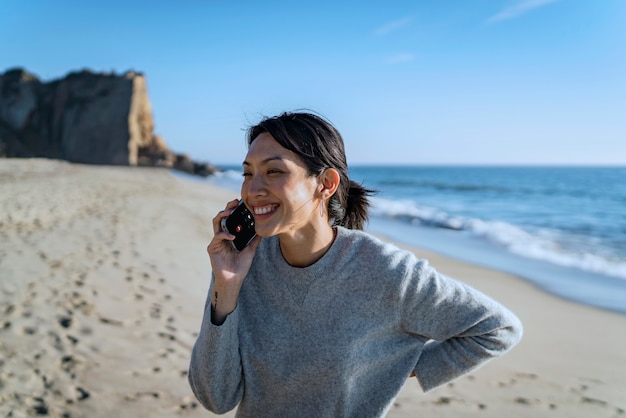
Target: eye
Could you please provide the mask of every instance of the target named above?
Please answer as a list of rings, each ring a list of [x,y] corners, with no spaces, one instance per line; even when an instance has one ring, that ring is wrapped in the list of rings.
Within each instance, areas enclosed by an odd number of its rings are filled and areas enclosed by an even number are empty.
[[[267,172],[268,175],[274,174],[278,174],[282,173],[282,171],[277,169],[268,169]]]
[[[243,172],[242,175],[244,177],[250,177],[252,174],[248,172]]]

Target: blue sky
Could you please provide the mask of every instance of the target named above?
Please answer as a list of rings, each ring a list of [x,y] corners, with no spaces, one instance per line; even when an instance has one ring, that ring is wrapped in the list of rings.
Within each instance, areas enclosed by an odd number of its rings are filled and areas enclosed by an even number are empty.
[[[217,164],[240,163],[245,155],[244,129],[262,116],[295,109],[312,109],[332,121],[344,136],[349,164],[626,164],[626,0],[569,0],[331,1],[180,1],[176,2],[116,1],[103,2],[7,0],[0,3],[0,71],[22,66],[45,81],[65,76],[68,72],[83,69],[122,73],[131,68],[146,74],[155,121],[155,132],[162,135],[172,149]]]

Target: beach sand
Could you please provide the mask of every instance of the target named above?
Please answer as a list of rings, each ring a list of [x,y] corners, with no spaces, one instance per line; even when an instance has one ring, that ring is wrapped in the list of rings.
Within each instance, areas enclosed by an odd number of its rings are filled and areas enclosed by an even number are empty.
[[[151,168],[86,166],[42,159],[24,160],[0,159],[0,416],[23,417],[41,416],[64,417],[213,417],[196,402],[188,386],[186,374],[191,350],[200,323],[210,276],[210,263],[205,251],[212,234],[210,220],[236,193],[173,175],[166,170]],[[626,416],[626,315],[606,312],[555,298],[516,277],[447,258],[419,249],[409,248],[441,271],[489,294],[513,310],[525,324],[524,340],[508,354],[456,381],[424,395],[414,379],[408,379],[388,417],[609,417]]]

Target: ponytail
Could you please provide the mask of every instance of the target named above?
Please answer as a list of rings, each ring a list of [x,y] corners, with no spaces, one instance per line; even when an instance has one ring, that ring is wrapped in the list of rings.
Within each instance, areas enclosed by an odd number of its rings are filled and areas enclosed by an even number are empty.
[[[345,185],[343,190],[338,189],[329,202],[329,216],[334,220],[334,224],[351,229],[363,230],[366,222],[368,220],[369,196],[373,195],[375,191],[365,188],[352,180],[348,180],[347,195],[345,193]]]

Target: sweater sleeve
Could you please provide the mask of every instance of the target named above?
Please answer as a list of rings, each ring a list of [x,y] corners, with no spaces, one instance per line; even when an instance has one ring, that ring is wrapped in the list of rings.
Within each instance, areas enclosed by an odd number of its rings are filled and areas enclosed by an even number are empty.
[[[205,305],[203,320],[199,334],[192,351],[188,376],[189,383],[194,394],[203,406],[213,412],[220,414],[227,412],[237,406],[243,396],[243,385],[241,361],[239,350],[238,327],[239,311],[237,307],[226,319],[222,325],[218,326],[214,325],[211,320],[211,290]]]
[[[522,325],[518,318],[502,305],[473,288],[438,273],[424,261],[420,261],[415,264],[408,284],[405,288],[402,317],[402,328],[407,332],[419,335],[429,340],[425,345],[414,370],[420,385],[425,392],[433,389],[477,368],[492,358],[502,355],[518,343],[522,335]]]

